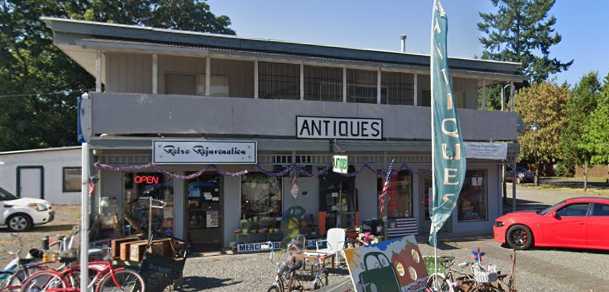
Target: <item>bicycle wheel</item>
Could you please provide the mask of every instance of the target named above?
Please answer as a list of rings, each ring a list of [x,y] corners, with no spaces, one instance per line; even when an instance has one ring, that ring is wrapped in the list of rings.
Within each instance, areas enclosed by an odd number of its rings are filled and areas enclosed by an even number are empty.
[[[267,292],[282,292],[282,291],[278,285],[275,284],[273,285],[272,286],[268,288]]]
[[[426,288],[426,291],[435,292],[454,292],[454,289],[449,280],[442,274],[438,273],[434,273],[428,277]]]
[[[116,268],[113,273],[108,273],[102,277],[97,285],[96,290],[98,292],[128,291],[133,292],[143,292],[145,289],[145,284],[143,278],[135,271],[123,268]]]
[[[24,281],[21,287],[21,291],[28,292],[40,292],[47,291],[51,289],[56,289],[69,288],[69,285],[59,272],[54,271],[50,270],[40,270],[42,271],[35,272]]]

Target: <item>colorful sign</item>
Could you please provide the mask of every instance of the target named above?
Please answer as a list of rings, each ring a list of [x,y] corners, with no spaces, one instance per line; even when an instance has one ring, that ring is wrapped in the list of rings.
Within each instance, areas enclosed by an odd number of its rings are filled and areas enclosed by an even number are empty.
[[[337,173],[346,174],[348,173],[348,156],[346,155],[333,155],[333,172]]]
[[[369,140],[382,140],[383,136],[383,119],[353,118],[342,118],[320,117],[297,116],[296,125],[297,138],[318,139],[346,139]]]
[[[374,245],[345,249],[344,253],[352,281],[356,291],[361,292],[371,292],[376,291],[391,292],[424,291],[426,286],[428,276],[424,260],[418,248],[416,240],[414,236],[407,236],[400,239],[390,240],[384,241]]]
[[[507,156],[507,152],[508,148],[506,143],[499,143],[477,142],[464,142],[465,154],[466,158],[480,159],[497,160],[506,160]]]
[[[161,140],[159,141],[153,141],[152,150],[153,148],[153,163],[156,164],[257,164],[257,141],[177,141]]]
[[[160,176],[156,175],[137,175],[135,176],[134,177],[134,183],[137,184],[155,185],[159,184],[161,180]]]
[[[432,163],[434,186],[432,197],[432,204],[430,242],[435,243],[436,235],[450,216],[457,203],[460,192],[464,181],[466,169],[466,159],[462,152],[463,139],[452,91],[452,79],[449,72],[447,50],[447,33],[448,25],[446,12],[441,5],[439,0],[435,0],[433,9],[431,47],[431,60],[430,64],[432,97],[431,108],[432,134]]]

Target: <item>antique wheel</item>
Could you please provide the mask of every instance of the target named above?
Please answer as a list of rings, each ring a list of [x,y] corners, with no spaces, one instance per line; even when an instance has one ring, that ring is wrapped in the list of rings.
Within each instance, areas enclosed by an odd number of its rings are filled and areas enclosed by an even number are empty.
[[[521,225],[514,225],[509,228],[507,232],[507,236],[506,240],[509,246],[514,249],[523,250],[528,249],[532,246],[533,242],[533,236],[531,230],[527,226]]]

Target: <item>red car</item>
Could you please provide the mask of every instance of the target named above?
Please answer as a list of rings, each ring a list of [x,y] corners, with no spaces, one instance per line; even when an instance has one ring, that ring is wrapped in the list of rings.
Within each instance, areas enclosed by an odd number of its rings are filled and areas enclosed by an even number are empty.
[[[557,247],[591,249],[609,250],[609,198],[595,197],[578,197],[564,200],[552,206],[540,211],[524,211],[509,213],[497,218],[493,228],[494,239],[499,242],[515,249],[527,249],[533,247]]]

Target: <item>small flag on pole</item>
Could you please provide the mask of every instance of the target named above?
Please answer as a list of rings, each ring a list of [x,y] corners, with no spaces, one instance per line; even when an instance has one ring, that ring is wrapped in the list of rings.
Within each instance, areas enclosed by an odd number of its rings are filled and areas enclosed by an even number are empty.
[[[391,178],[392,174],[393,160],[392,160],[388,167],[387,172],[385,176],[383,187],[380,195],[379,196],[380,216],[383,217],[385,206],[385,201],[389,195]]]

